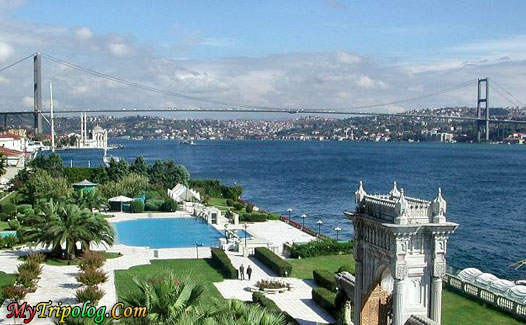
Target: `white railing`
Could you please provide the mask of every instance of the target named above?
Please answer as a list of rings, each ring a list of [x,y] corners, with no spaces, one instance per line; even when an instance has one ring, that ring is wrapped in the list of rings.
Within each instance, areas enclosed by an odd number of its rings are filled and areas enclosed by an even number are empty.
[[[512,300],[498,293],[491,292],[482,287],[464,281],[452,274],[446,274],[443,279],[444,283],[448,286],[466,295],[466,296],[474,298],[486,303],[489,303],[496,308],[510,314],[519,319],[526,320],[526,305],[517,301]]]

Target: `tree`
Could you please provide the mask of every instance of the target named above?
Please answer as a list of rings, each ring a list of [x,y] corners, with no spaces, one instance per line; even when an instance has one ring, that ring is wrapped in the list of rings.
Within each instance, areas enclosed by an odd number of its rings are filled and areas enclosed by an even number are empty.
[[[144,176],[148,177],[148,166],[143,157],[144,156],[138,156],[133,163],[130,168],[131,172]]]
[[[71,203],[76,204],[79,208],[84,209],[88,209],[92,212],[94,209],[101,210],[107,206],[107,201],[100,193],[97,189],[92,189],[94,190],[88,191],[84,190],[74,191],[70,198]]]
[[[20,192],[24,198],[25,201],[34,205],[39,199],[52,199],[56,200],[67,197],[72,191],[72,189],[64,177],[54,177],[44,170],[37,170],[35,174],[29,178],[25,184],[20,190]]]
[[[38,171],[39,170],[43,170],[47,172],[54,177],[64,177],[64,169],[63,162],[60,156],[56,153],[52,153],[48,156],[46,156],[41,154],[37,155],[34,160],[30,162],[30,166],[34,169]]]
[[[130,166],[127,161],[122,159],[118,161],[117,161],[113,158],[112,158],[106,170],[109,178],[112,181],[117,181],[131,173],[130,172]]]
[[[147,279],[141,279],[135,278],[133,279],[138,291],[123,298],[125,305],[132,307],[146,307],[148,312],[147,318],[127,318],[124,323],[133,324],[177,324],[179,319],[186,314],[192,314],[197,313],[204,291],[204,285],[193,279],[187,274],[177,278],[170,270]]]
[[[6,172],[7,163],[6,162],[6,157],[2,154],[0,154],[0,176],[4,175]]]
[[[109,198],[121,195],[132,197],[139,195],[145,191],[149,189],[149,185],[148,178],[134,173],[132,173],[122,177],[119,181],[109,182],[98,186],[97,190],[106,198],[109,199]]]
[[[189,173],[184,166],[175,164],[173,160],[158,160],[150,167],[148,172],[151,184],[161,186],[163,189],[176,187],[174,186],[180,183],[180,184],[187,185],[190,177]]]
[[[40,205],[41,213],[26,216],[24,219],[24,224],[19,233],[23,240],[28,241],[32,241],[47,247],[51,247],[54,256],[70,259],[75,255],[76,243],[80,242],[83,251],[89,247],[91,243],[113,245],[115,233],[113,229],[105,219],[99,214],[93,213],[87,209],[82,210],[76,205],[51,200]],[[65,249],[61,249],[64,245]]]

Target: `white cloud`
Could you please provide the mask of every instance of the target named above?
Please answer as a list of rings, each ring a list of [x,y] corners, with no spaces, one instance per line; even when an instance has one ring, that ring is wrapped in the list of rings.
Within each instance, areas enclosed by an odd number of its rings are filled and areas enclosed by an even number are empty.
[[[123,43],[110,43],[108,46],[111,53],[115,55],[116,56],[125,56],[131,53],[131,48],[127,45]]]
[[[28,107],[34,107],[34,101],[33,97],[27,96],[26,96],[22,98],[22,102],[23,106]]]
[[[76,35],[77,39],[82,40],[88,40],[92,38],[93,36],[93,32],[87,27],[81,27],[76,31]]]
[[[7,78],[3,76],[0,76],[0,84],[4,84],[5,85],[10,83],[10,80]]]
[[[12,47],[8,44],[4,42],[0,42],[0,62],[5,62],[7,58],[9,58],[13,52],[13,51]]]

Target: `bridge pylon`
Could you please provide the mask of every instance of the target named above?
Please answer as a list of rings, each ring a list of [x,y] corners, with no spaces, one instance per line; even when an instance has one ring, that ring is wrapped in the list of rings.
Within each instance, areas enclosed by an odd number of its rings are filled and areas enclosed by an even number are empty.
[[[485,130],[485,140],[489,142],[489,106],[488,102],[489,92],[489,80],[486,76],[486,78],[478,79],[477,107],[477,141],[481,143],[481,134],[483,127]],[[485,113],[485,118],[482,117],[482,109],[484,109]],[[484,104],[482,108],[481,104]]]
[[[33,112],[34,119],[34,123],[33,125],[35,133],[38,134],[43,132],[42,121],[42,114],[41,116],[42,108],[42,95],[41,64],[41,57],[40,53],[35,53],[33,57],[34,77],[34,114]]]

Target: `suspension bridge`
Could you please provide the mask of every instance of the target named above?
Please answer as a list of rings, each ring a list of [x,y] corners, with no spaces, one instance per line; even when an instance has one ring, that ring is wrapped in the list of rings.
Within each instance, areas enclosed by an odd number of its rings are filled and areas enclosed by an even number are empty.
[[[1,111],[0,116],[4,116],[4,122],[7,126],[7,116],[12,115],[33,115],[33,126],[36,133],[43,132],[42,116],[51,112],[42,110],[42,59],[79,71],[117,83],[155,93],[218,106],[225,106],[229,108],[136,108],[110,109],[105,108],[67,109],[55,110],[53,114],[71,114],[87,112],[92,113],[135,113],[174,112],[183,113],[187,112],[208,113],[212,112],[221,113],[271,113],[294,114],[318,114],[348,116],[381,116],[407,118],[425,118],[447,120],[455,120],[472,121],[476,123],[478,131],[478,140],[481,141],[481,134],[484,133],[485,141],[489,140],[489,124],[526,124],[526,120],[490,119],[489,94],[489,88],[515,106],[524,106],[522,102],[493,80],[491,86],[488,78],[473,79],[450,87],[423,95],[395,101],[360,106],[326,109],[312,109],[275,107],[251,105],[222,101],[203,97],[198,97],[161,89],[130,81],[93,70],[58,58],[47,54],[34,53],[0,69],[0,73],[29,59],[33,59],[33,87],[34,94],[33,98],[34,104],[33,110],[7,111]],[[454,116],[432,115],[412,113],[390,113],[368,112],[367,109],[397,105],[424,99],[448,93],[466,87],[471,86],[477,83],[477,116]]]

